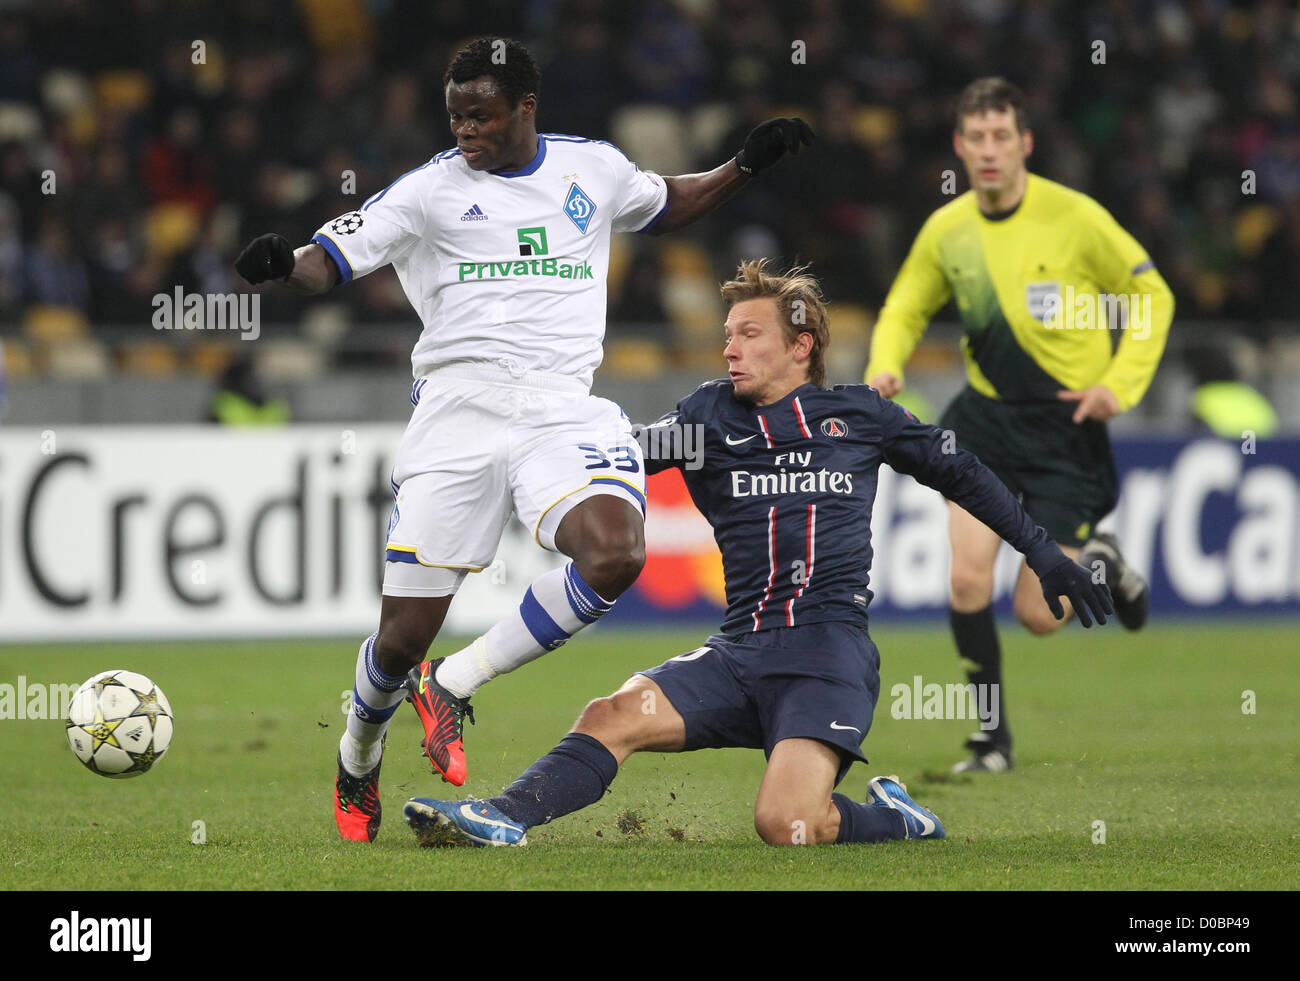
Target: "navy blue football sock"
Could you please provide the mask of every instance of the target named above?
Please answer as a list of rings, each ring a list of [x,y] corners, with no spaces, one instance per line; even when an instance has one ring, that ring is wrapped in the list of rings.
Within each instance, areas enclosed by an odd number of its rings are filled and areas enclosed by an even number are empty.
[[[536,761],[500,795],[486,802],[529,829],[592,804],[600,799],[617,774],[618,763],[606,747],[596,739],[585,734],[571,733],[546,755]]]
[[[870,805],[853,801],[842,794],[834,793],[831,798],[840,813],[840,824],[836,843],[876,843],[889,840],[901,840],[906,838],[906,826],[902,813],[892,808]]]

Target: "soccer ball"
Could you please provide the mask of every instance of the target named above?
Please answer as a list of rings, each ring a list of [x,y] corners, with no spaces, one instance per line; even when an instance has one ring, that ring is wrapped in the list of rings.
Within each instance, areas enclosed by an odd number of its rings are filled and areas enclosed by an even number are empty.
[[[66,720],[66,734],[72,752],[88,769],[99,775],[116,778],[135,777],[148,771],[167,751],[173,732],[173,716],[166,697],[153,681],[139,673],[118,669],[100,673],[83,683],[71,700]]]

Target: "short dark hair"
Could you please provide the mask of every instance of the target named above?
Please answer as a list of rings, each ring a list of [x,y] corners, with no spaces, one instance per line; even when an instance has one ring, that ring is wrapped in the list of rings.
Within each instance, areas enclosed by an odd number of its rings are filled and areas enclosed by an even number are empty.
[[[525,46],[509,38],[480,37],[464,45],[453,57],[444,74],[443,87],[452,82],[461,84],[482,76],[491,76],[511,107],[516,107],[527,94],[538,94],[540,87],[540,72],[531,54]]]
[[[961,132],[964,118],[990,110],[1001,111],[1013,108],[1017,130],[1022,133],[1029,128],[1025,93],[1020,88],[1003,77],[992,76],[977,79],[969,84],[962,92],[957,102],[955,117],[955,131]]]
[[[741,302],[766,297],[775,301],[786,344],[791,347],[802,333],[809,333],[813,341],[808,358],[808,379],[813,384],[821,388],[826,385],[825,352],[830,343],[829,320],[820,286],[816,278],[808,272],[808,264],[796,266],[781,274],[767,269],[769,259],[743,260],[733,279],[721,285],[721,297],[729,308]]]

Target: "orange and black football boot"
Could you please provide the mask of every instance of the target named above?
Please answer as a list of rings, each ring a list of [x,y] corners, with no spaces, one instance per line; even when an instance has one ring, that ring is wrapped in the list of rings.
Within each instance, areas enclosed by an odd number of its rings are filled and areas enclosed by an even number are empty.
[[[437,683],[436,672],[443,659],[425,661],[409,673],[407,679],[408,699],[415,707],[425,731],[425,739],[422,746],[434,769],[445,782],[461,787],[466,781],[468,773],[462,735],[464,720],[474,723],[474,715],[468,699],[458,698]]]
[[[338,760],[338,772],[334,797],[336,822],[340,835],[344,840],[373,842],[377,836],[381,819],[381,805],[378,793],[378,781],[382,759],[367,775],[360,777],[352,776],[344,767],[340,754]]]

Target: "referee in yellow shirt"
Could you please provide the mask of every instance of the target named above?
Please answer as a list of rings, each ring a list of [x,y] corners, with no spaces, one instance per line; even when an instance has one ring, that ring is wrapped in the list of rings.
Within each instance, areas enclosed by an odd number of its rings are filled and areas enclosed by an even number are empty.
[[[981,78],[967,87],[958,103],[953,147],[965,166],[972,189],[934,212],[923,226],[888,295],[873,334],[866,381],[888,398],[903,391],[903,368],[933,315],[952,297],[966,330],[961,346],[969,383],[947,408],[939,424],[994,471],[1067,554],[1106,577],[1122,624],[1137,630],[1146,620],[1148,585],[1123,560],[1113,535],[1095,533],[1095,526],[1116,504],[1118,480],[1105,422],[1139,403],[1161,358],[1173,313],[1173,296],[1143,248],[1092,198],[1026,171],[1034,139],[1026,124],[1024,93],[1002,78]],[[998,725],[974,734],[966,745],[973,755],[953,768],[956,772],[1010,770],[1013,761],[992,598],[998,534],[950,502],[951,626],[971,683],[999,685]],[[1033,634],[1051,633],[1069,620],[1052,617],[1032,571],[1022,565],[1013,598],[1016,616]],[[1120,326],[1118,346],[1112,344],[1111,324]]]

